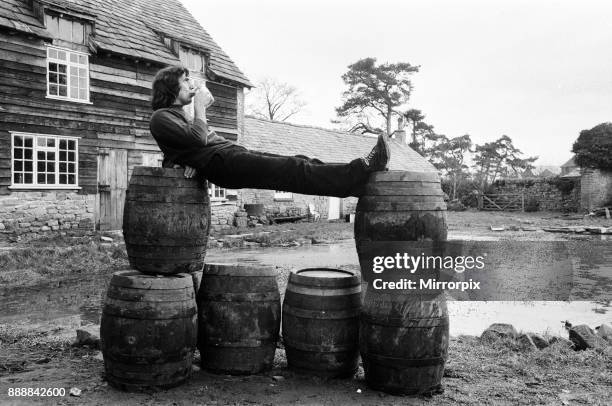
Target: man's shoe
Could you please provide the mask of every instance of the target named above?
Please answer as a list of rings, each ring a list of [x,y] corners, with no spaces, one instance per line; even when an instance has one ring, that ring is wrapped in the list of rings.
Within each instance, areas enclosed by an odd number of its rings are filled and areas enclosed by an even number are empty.
[[[362,158],[365,164],[367,172],[383,171],[387,169],[387,165],[390,159],[390,150],[388,138],[385,134],[380,134],[376,145],[366,157]]]

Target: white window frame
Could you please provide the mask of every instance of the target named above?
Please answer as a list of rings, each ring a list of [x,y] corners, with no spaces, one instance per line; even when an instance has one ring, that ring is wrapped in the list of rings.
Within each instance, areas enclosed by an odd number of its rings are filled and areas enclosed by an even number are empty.
[[[274,193],[274,200],[293,200],[293,194],[292,192],[288,192],[275,190]]]
[[[208,190],[209,196],[211,201],[223,201],[227,200],[227,191],[228,189],[218,186],[210,182],[208,182]],[[215,195],[217,191],[224,196],[215,196]]]
[[[16,132],[11,132],[11,185],[8,189],[68,189],[72,190],[81,189],[78,184],[79,180],[79,137],[51,135],[49,134],[43,134]],[[32,152],[32,183],[15,183],[15,136],[26,137],[30,137],[33,139]],[[60,155],[59,150],[60,140],[75,141],[75,158],[74,162],[75,166],[75,184],[59,184],[59,177]],[[50,151],[55,152],[55,184],[38,184],[38,151]],[[55,139],[55,147],[42,147],[38,146],[38,139],[43,137]],[[66,163],[73,163],[71,161],[66,160]]]
[[[47,88],[46,97],[52,99],[82,103],[87,104],[92,104],[90,100],[91,95],[90,88],[89,54],[72,50],[55,46],[48,45],[46,50],[47,54],[46,63],[47,74],[46,79]],[[49,76],[50,72],[49,67],[50,62],[51,63],[66,65],[66,88],[67,95],[63,96],[55,95],[50,93],[50,85]],[[85,69],[85,74],[84,78],[86,81],[85,89],[87,93],[86,99],[70,97],[72,76],[70,72],[71,68],[80,69]],[[51,50],[58,52],[66,52],[66,59],[53,58],[49,56]],[[85,64],[80,63],[78,62],[79,57],[85,57]],[[77,62],[71,61],[71,55],[76,55],[77,59]]]

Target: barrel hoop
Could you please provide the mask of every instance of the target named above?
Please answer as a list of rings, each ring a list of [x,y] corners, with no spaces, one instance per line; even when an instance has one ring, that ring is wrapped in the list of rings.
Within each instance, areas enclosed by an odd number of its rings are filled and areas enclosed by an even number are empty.
[[[359,307],[341,310],[314,310],[298,308],[289,305],[285,302],[282,312],[284,317],[286,315],[294,316],[299,318],[308,319],[335,320],[358,318],[361,310]]]
[[[357,285],[349,288],[337,289],[333,289],[315,288],[309,287],[297,286],[293,284],[288,284],[287,287],[286,292],[292,292],[305,295],[325,297],[336,296],[345,296],[362,292],[361,291],[361,285]]]
[[[336,345],[322,344],[310,344],[293,340],[284,335],[283,340],[285,347],[293,348],[298,350],[316,353],[331,353],[352,352],[358,350],[359,346],[357,340],[351,344],[342,345],[334,344]]]
[[[411,359],[407,358],[391,357],[378,354],[369,353],[365,357],[367,361],[390,367],[394,369],[409,367],[420,367],[444,365],[446,358],[444,357],[418,358]]]
[[[237,349],[242,348],[256,348],[263,347],[272,346],[276,347],[276,340],[271,339],[267,340],[258,340],[252,339],[233,342],[221,341],[223,342],[212,342],[210,335],[204,339],[200,339],[198,347],[200,348],[200,351],[207,348],[213,349],[226,348],[233,348]]]
[[[189,319],[198,313],[194,302],[190,301],[190,303],[194,303],[194,307],[185,308],[177,310],[145,308],[135,309],[126,308],[124,305],[106,303],[103,308],[103,314],[123,319],[146,320],[159,320],[182,319]],[[118,302],[122,302],[123,301],[114,299]],[[139,303],[137,302],[127,302],[130,303]]]
[[[212,276],[219,276],[252,277],[277,277],[277,272],[275,268],[270,266],[251,266],[236,264],[207,263],[205,266],[203,277]]]
[[[248,302],[257,301],[262,302],[277,301],[280,296],[278,291],[251,293],[213,293],[207,292],[203,289],[206,289],[205,284],[203,284],[198,297],[198,302],[208,301],[213,302]]]
[[[306,268],[308,269],[293,270],[289,276],[289,283],[306,286],[334,288],[341,288],[358,285],[360,284],[360,275],[358,272],[339,269],[325,268]],[[345,276],[331,277],[323,277],[309,276],[304,273],[310,271],[334,271]]]
[[[366,323],[373,325],[377,325],[385,327],[425,328],[434,327],[444,327],[449,325],[449,317],[447,316],[426,318],[414,318],[392,317],[384,316],[386,317],[377,317],[361,312],[361,320]]]
[[[116,299],[125,301],[146,302],[156,302],[160,303],[179,302],[195,299],[195,293],[193,287],[178,289],[158,289],[156,290],[121,287],[114,285],[109,285],[107,292],[106,298],[111,299]]]

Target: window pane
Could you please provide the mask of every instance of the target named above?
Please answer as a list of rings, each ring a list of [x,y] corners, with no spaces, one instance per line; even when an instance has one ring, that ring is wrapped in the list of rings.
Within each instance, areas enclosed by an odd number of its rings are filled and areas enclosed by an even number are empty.
[[[60,149],[64,149],[64,151],[67,147],[67,140],[63,139],[60,139],[59,142],[59,147]]]
[[[40,162],[40,160],[37,164],[37,168],[38,172],[44,172],[45,170],[45,162]]]
[[[58,86],[56,85],[52,85],[52,83],[49,87],[49,94],[53,95],[57,95],[58,93]]]
[[[14,166],[14,171],[23,171],[23,162],[21,161],[15,161]]]
[[[41,147],[44,147],[46,144],[46,139],[43,137],[37,137],[37,145]]]
[[[33,183],[33,175],[30,173],[26,173],[25,175],[24,173],[24,178],[23,183],[29,184]]]
[[[66,60],[66,52],[64,51],[59,51],[58,49],[58,59],[62,60]],[[65,70],[65,65],[64,68]]]
[[[85,88],[87,84],[87,79],[84,77],[80,77],[78,81],[78,84],[80,88]]]
[[[78,61],[78,55],[74,53],[71,53],[70,56],[70,62],[77,63]]]
[[[57,57],[57,50],[52,48],[48,48],[48,57],[51,58],[56,59]]]
[[[68,166],[68,172],[71,173],[75,173],[75,163],[69,163]]]
[[[47,182],[45,183],[50,184],[55,184],[55,175],[53,174],[48,174],[47,177]]]
[[[62,64],[58,64],[58,71],[61,73],[66,74],[67,72],[67,65]]]
[[[54,138],[47,138],[47,144],[46,142],[47,147],[55,147],[56,139]]]
[[[37,156],[38,160],[45,160],[46,156],[44,151],[38,151]]]
[[[31,160],[32,158],[33,153],[32,149],[25,149],[24,152],[24,158],[27,159]]]
[[[32,172],[33,170],[33,162],[31,161],[25,161],[24,164],[24,170],[27,172]]]
[[[59,177],[59,183],[62,184],[66,184],[67,182],[67,175],[64,175],[60,174]]]
[[[60,150],[59,155],[60,162],[61,161],[66,161],[67,157],[67,155],[66,151],[64,151]]]
[[[58,83],[61,85],[66,85],[67,83],[67,76],[63,74],[59,74],[58,77]]]
[[[59,89],[59,96],[67,96],[67,86],[61,86],[60,84]]]
[[[31,137],[26,137],[28,138],[24,138],[25,146],[27,148],[32,148],[33,144],[33,138]]]
[[[87,89],[81,89],[79,92],[79,99],[87,100]]]
[[[84,55],[79,55],[79,63],[81,64],[85,64],[83,65],[87,64],[87,57]]]
[[[78,68],[74,66],[70,66],[70,75],[73,76],[78,76]]]
[[[73,98],[78,98],[79,96],[79,91],[78,87],[71,87],[70,90],[70,97]]]
[[[37,180],[38,184],[45,184],[46,182],[46,177],[44,173],[42,174],[38,174],[37,176]]]
[[[49,71],[49,82],[53,83],[57,83],[58,79],[57,78],[57,73]]]
[[[78,73],[80,77],[85,77],[86,75],[86,69],[82,68],[79,68]]]
[[[67,164],[65,163],[61,163],[60,161],[59,166],[59,171],[63,173],[67,172]]]
[[[68,161],[70,161],[74,162],[75,160],[75,153],[73,152],[69,152],[68,155]]]
[[[73,42],[82,43],[84,42],[84,25],[78,22],[74,21],[72,23],[72,32]]]
[[[76,179],[75,175],[68,175],[68,184],[76,184]]]
[[[23,137],[17,136],[15,136],[14,139],[14,145],[17,146],[23,146]]]
[[[14,182],[15,184],[19,184],[23,183],[23,174],[15,173],[14,176]]]
[[[53,72],[57,72],[58,70],[58,64],[56,63],[50,62],[49,65],[49,71]]]
[[[75,145],[76,145],[74,140],[69,140],[68,143],[68,149],[71,150],[75,150]],[[74,159],[74,157],[70,158],[73,159]]]
[[[49,172],[55,172],[55,162],[47,162],[46,167],[46,171]]]
[[[14,151],[14,158],[17,159],[22,159],[23,157],[23,150],[20,148],[15,148]]]

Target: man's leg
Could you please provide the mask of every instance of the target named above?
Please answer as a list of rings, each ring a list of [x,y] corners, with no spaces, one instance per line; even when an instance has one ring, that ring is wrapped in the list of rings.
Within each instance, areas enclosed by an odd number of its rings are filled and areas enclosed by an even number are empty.
[[[366,181],[369,174],[363,160],[357,159],[347,164],[328,164],[301,156],[297,157],[285,156],[250,151],[241,147],[233,146],[219,151],[205,167],[202,175],[215,184],[226,188],[252,188],[277,190],[305,194],[341,197],[354,196],[358,195],[361,187]]]

